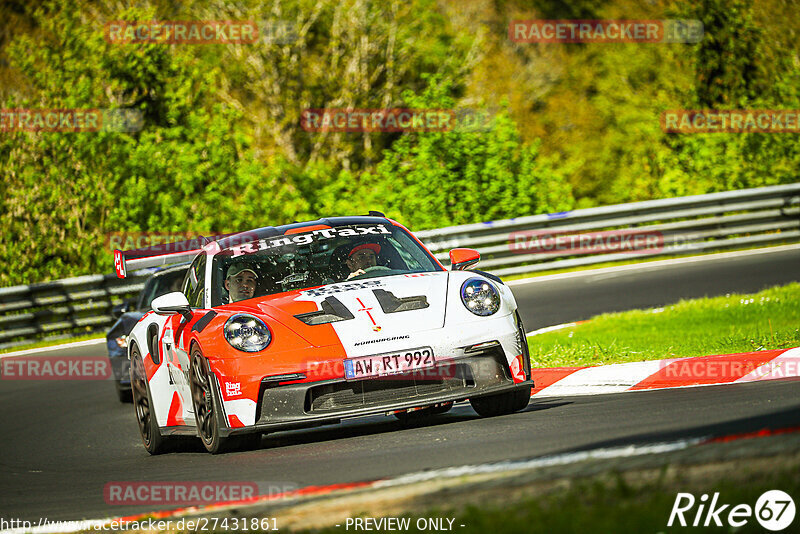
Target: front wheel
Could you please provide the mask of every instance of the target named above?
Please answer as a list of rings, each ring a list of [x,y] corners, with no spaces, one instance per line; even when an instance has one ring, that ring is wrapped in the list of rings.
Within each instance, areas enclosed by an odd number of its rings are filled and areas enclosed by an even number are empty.
[[[222,405],[217,392],[214,376],[210,371],[207,360],[203,356],[199,346],[195,345],[191,352],[190,386],[197,425],[198,435],[207,451],[214,454],[241,448],[255,448],[260,442],[261,435],[257,433],[226,437],[220,436],[220,429],[222,425]]]
[[[482,417],[490,417],[510,414],[522,410],[528,405],[531,395],[531,386],[527,386],[510,392],[470,399],[470,403],[473,409]]]

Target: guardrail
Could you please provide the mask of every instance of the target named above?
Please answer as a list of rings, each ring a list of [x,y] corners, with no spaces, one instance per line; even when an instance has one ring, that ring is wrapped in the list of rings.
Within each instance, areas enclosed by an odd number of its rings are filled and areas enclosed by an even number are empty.
[[[128,298],[134,298],[143,287],[146,275],[122,280],[113,275],[90,275],[30,285],[0,288],[0,349],[26,344],[36,340],[48,341],[68,338],[85,333],[89,333],[110,325],[113,321],[111,314],[112,307]]]
[[[786,185],[608,206],[422,231],[415,233],[444,264],[449,263],[448,250],[458,247],[476,248],[482,255],[479,267],[500,276],[516,275],[618,261],[640,260],[652,257],[694,254],[711,251],[783,243],[800,242],[800,183]],[[0,348],[7,348],[37,340],[53,340],[108,327],[113,321],[110,314],[112,306],[137,295],[147,276],[135,276],[122,280],[109,274],[85,276],[26,286],[0,288]],[[660,246],[646,251],[593,254],[567,247],[530,253],[529,238],[540,233],[550,235],[549,244],[557,244],[555,236],[621,231],[660,235]]]
[[[457,247],[475,248],[481,253],[480,268],[501,276],[517,275],[617,261],[645,259],[649,257],[694,254],[712,251],[800,241],[800,183],[793,184],[608,206],[422,231],[415,233],[442,262],[449,262],[447,251]],[[631,230],[635,234],[653,233],[659,236],[661,246],[643,251],[597,254],[578,253],[574,248],[557,246],[556,236],[594,235],[615,230]],[[533,247],[536,252],[526,253],[532,238],[544,237],[551,250],[542,251],[542,246]]]

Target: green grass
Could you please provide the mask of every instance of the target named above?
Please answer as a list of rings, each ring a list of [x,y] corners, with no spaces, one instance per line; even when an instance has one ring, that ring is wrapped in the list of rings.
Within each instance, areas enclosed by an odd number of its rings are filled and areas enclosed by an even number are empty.
[[[81,335],[62,339],[45,341],[31,342],[31,343],[3,349],[0,349],[0,354],[25,350],[36,348],[53,346],[87,340],[104,338],[104,335],[101,331],[89,334]]]
[[[639,310],[601,315],[575,327],[528,337],[533,367],[597,365],[679,357],[701,356],[786,348],[800,346],[800,284],[793,283],[785,286],[775,287],[753,294],[738,294],[684,301],[661,309]]]

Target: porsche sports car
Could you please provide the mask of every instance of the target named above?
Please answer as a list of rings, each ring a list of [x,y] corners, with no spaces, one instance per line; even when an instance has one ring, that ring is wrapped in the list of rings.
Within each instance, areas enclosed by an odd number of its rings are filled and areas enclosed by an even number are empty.
[[[528,406],[532,384],[527,344],[512,291],[498,278],[485,272],[465,270],[480,259],[477,250],[455,249],[450,252],[452,268],[448,272],[414,235],[398,223],[372,211],[369,216],[332,218],[259,229],[223,238],[190,252],[131,259],[122,251],[114,251],[117,274],[124,277],[129,267],[164,264],[194,256],[181,290],[153,299],[152,308],[135,326],[127,340],[135,411],[144,446],[152,454],[160,452],[174,436],[198,436],[209,453],[255,444],[265,432],[337,423],[344,418],[376,414],[395,414],[400,420],[441,413],[467,398],[479,416],[509,414]]]
[[[150,310],[152,300],[157,297],[180,288],[188,267],[188,263],[163,268],[159,268],[148,278],[136,299],[132,299],[114,307],[111,314],[116,320],[106,335],[108,355],[114,375],[117,395],[120,402],[132,402],[129,362],[127,352],[127,337],[135,324]]]

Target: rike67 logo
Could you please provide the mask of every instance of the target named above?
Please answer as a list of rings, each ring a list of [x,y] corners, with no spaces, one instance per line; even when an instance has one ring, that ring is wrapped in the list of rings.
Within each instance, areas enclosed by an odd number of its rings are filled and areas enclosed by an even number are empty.
[[[754,518],[765,529],[771,531],[782,531],[791,525],[795,517],[796,511],[795,504],[791,496],[780,490],[768,490],[760,496],[753,507],[747,504],[738,504],[733,506],[719,502],[719,492],[714,493],[710,501],[708,494],[703,494],[698,501],[692,493],[678,493],[674,502],[667,525],[669,527],[675,526],[707,527],[712,526],[723,527],[725,521],[730,527],[741,528]]]

